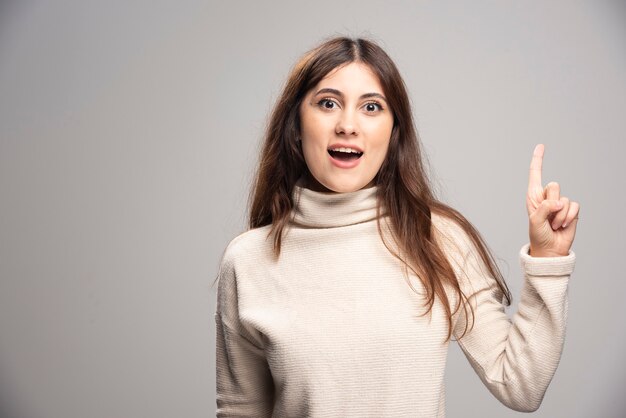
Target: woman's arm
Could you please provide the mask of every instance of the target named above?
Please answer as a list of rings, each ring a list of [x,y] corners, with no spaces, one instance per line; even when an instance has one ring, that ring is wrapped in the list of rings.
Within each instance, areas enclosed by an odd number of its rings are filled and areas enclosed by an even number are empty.
[[[523,411],[533,411],[538,408],[559,362],[564,341],[568,302],[567,297],[568,280],[575,263],[575,256],[571,249],[577,227],[579,204],[561,196],[559,184],[551,181],[544,189],[541,179],[544,146],[540,144],[535,147],[530,166],[528,189],[526,202],[529,219],[529,243],[521,249],[520,258],[524,275],[524,282],[518,310],[511,321],[505,313],[502,303],[502,294],[495,280],[488,275],[473,246],[466,243],[467,250],[460,273],[465,284],[465,293],[474,310],[474,328],[459,340],[460,346],[483,382],[498,399],[513,409]],[[453,331],[457,339],[461,334],[468,317],[465,312],[460,312]]]
[[[468,254],[463,268],[467,281],[466,290],[469,301],[474,309],[474,327],[464,336],[458,340],[459,344],[472,366],[488,389],[505,405],[515,410],[527,412],[535,411],[539,407],[559,362],[564,341],[567,312],[567,291],[569,276],[574,269],[575,257],[573,251],[566,257],[540,258],[528,256],[528,244],[521,249],[520,258],[525,278],[517,313],[511,321],[505,312],[502,302],[502,293],[495,280],[485,273],[486,269],[474,251]],[[455,324],[454,334],[457,340],[464,330],[466,316],[461,308],[459,317]],[[468,314],[470,325],[473,318]]]
[[[239,319],[236,270],[234,266],[232,253],[227,249],[220,267],[217,303],[217,310],[215,314],[216,330],[216,365],[217,417],[271,417],[273,408],[273,379],[264,353],[262,339],[259,333],[244,326]]]

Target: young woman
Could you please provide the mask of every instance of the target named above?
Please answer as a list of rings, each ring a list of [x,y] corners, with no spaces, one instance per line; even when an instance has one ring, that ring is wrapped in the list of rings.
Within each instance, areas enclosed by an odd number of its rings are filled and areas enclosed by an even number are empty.
[[[510,321],[503,306],[510,303],[510,293],[481,236],[461,214],[436,199],[429,185],[404,83],[394,63],[378,45],[363,39],[333,38],[308,53],[295,65],[270,119],[251,198],[249,230],[234,239],[227,247],[220,266],[216,317],[218,417],[444,417],[444,371],[449,340],[455,338],[485,385],[504,405],[519,411],[537,410],[559,362],[564,339],[568,281],[576,258],[571,250],[580,206],[560,195],[558,183],[541,184],[543,145],[537,145],[532,158],[527,199],[530,242],[521,249],[520,257],[525,279],[517,315]]]

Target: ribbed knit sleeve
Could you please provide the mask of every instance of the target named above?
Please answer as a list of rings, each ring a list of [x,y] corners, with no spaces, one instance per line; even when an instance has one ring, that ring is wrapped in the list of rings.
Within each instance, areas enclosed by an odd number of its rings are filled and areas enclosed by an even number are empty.
[[[539,407],[559,362],[564,342],[568,304],[567,293],[569,277],[574,268],[575,256],[573,252],[563,257],[537,258],[528,255],[529,244],[521,248],[520,259],[524,277],[524,281],[517,312],[511,320],[505,312],[502,302],[502,294],[493,278],[488,275],[475,250],[468,250],[462,268],[466,275],[465,290],[474,311],[474,326],[467,334],[457,341],[477,374],[493,395],[508,407],[518,411],[533,412]],[[465,315],[461,310],[453,333],[458,338],[462,334],[465,324]]]
[[[264,353],[262,339],[258,333],[242,324],[239,314],[239,301],[237,289],[237,275],[233,260],[232,248],[228,248],[224,256],[220,267],[219,278],[217,308],[215,315],[216,329],[216,363],[217,417],[271,417],[273,405],[273,383],[271,373]]]

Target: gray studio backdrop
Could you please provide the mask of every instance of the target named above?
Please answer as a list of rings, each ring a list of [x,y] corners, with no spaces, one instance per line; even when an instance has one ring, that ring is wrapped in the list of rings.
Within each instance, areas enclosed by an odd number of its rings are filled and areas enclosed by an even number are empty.
[[[419,130],[443,199],[462,211],[482,232],[499,259],[517,302],[522,282],[517,253],[528,238],[524,201],[528,166],[535,143],[545,143],[544,181],[560,181],[563,194],[581,203],[581,219],[574,248],[579,260],[571,280],[568,331],[561,364],[536,417],[626,417],[626,331],[623,304],[626,285],[621,267],[624,257],[626,90],[626,15],[623,1],[330,2],[84,1],[4,0],[0,6],[0,416],[12,418],[50,418],[205,417],[215,415],[215,290],[211,287],[223,249],[244,228],[246,198],[267,115],[294,60],[325,37],[336,34],[365,35],[381,43],[398,64],[410,91]],[[505,408],[484,388],[456,345],[452,342],[446,377],[448,417],[511,417],[521,415]]]

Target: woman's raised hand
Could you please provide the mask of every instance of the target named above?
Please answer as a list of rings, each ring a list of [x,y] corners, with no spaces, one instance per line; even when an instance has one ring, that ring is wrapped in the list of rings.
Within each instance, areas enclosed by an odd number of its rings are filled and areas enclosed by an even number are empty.
[[[541,181],[544,144],[539,144],[535,147],[530,167],[528,191],[526,201],[529,219],[530,255],[534,257],[552,257],[568,255],[574,239],[578,220],[579,204],[564,197],[560,196],[560,185],[555,182],[548,183],[544,188]]]

